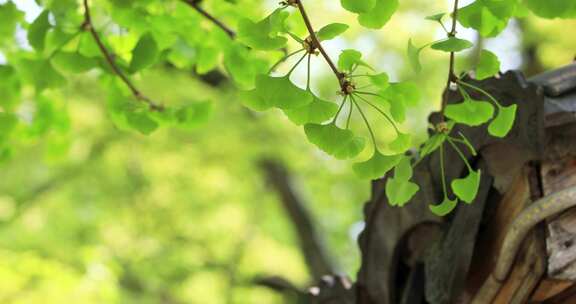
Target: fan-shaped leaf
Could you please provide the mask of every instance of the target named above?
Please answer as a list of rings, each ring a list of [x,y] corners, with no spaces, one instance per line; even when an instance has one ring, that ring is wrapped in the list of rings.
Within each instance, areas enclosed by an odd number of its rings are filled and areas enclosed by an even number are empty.
[[[518,105],[514,104],[506,107],[499,107],[497,116],[490,124],[488,128],[489,133],[493,136],[502,138],[506,136],[512,128],[514,124],[517,110],[517,106]]]
[[[495,75],[499,72],[500,68],[500,62],[497,56],[491,52],[487,50],[482,50],[480,54],[479,62],[476,68],[476,79],[481,80],[491,77]]]
[[[362,162],[354,164],[353,168],[355,172],[360,178],[371,179],[376,179],[382,177],[396,165],[399,163],[403,156],[401,154],[393,155],[384,155],[377,151],[375,151],[374,155],[369,160]]]
[[[364,148],[365,142],[363,138],[357,137],[349,130],[344,130],[339,128],[334,124],[321,125],[319,124],[305,124],[304,129],[307,137],[309,141],[317,146],[325,152],[339,159],[345,159],[354,157],[360,153]]]
[[[321,41],[330,40],[335,38],[346,31],[349,27],[348,25],[340,23],[334,23],[327,25],[320,29],[317,33],[317,38]]]
[[[265,75],[258,75],[256,78],[256,88],[251,91],[245,92],[243,94],[243,101],[245,105],[256,111],[261,111],[276,107],[282,109],[295,109],[311,103],[314,97],[309,91],[301,89],[293,84],[290,80],[288,76],[280,77],[273,77]]]
[[[478,192],[480,183],[481,174],[481,170],[477,170],[479,172],[471,171],[467,177],[453,180],[451,184],[451,187],[454,193],[458,198],[467,203],[472,203],[476,196]]]
[[[317,97],[314,97],[313,101],[308,104],[298,108],[284,110],[284,112],[288,117],[291,121],[298,125],[301,125],[309,123],[319,124],[324,122],[330,119],[337,113],[338,107],[335,103],[323,100]]]
[[[437,50],[447,52],[458,52],[472,47],[473,43],[467,40],[462,39],[454,37],[451,37],[447,39],[442,41],[437,42],[431,45],[431,48]]]
[[[439,216],[445,216],[447,215],[454,210],[457,205],[457,201],[456,199],[452,200],[446,197],[441,204],[435,205],[429,205],[430,210],[436,215]]]
[[[494,113],[494,107],[489,102],[472,100],[473,99],[465,99],[464,101],[458,104],[451,104],[446,107],[445,112],[445,116],[455,121],[455,122],[465,124],[471,126],[478,126],[487,122],[493,117]]]

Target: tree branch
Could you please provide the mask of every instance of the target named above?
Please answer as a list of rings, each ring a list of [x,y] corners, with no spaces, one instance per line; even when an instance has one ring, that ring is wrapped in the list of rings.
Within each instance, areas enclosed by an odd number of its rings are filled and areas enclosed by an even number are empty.
[[[112,54],[106,47],[96,31],[93,25],[88,0],[83,0],[84,10],[84,22],[82,25],[82,29],[90,32],[100,51],[104,56],[106,60],[114,72],[125,84],[129,88],[136,99],[146,104],[153,111],[163,111],[164,107],[161,105],[154,102],[150,99],[141,93],[140,91],[131,81],[120,69],[115,62]]]
[[[199,4],[200,4],[201,0],[182,0],[183,2],[187,4],[214,24],[221,29],[232,39],[234,39],[236,35],[236,33],[226,25],[215,17],[202,8]]]
[[[327,53],[322,46],[318,38],[317,37],[312,25],[303,5],[300,0],[293,0],[297,6],[300,13],[301,14],[311,39],[314,45],[314,47],[318,49],[330,67],[337,78],[340,86],[343,93],[347,93],[347,82],[345,78],[345,74],[339,71],[335,64],[330,58]]]
[[[455,72],[455,53],[450,51],[450,59],[446,89],[443,97],[441,110],[442,114],[442,121],[444,121],[444,112],[447,104],[448,98],[448,93],[450,89],[451,84],[455,82],[457,79]],[[454,0],[454,5],[452,15],[452,24],[450,32],[448,33],[448,37],[455,37],[456,33],[458,13],[458,6],[459,0]]]
[[[282,165],[274,161],[268,160],[263,160],[261,165],[267,176],[268,180],[274,189],[278,192],[280,199],[292,222],[297,232],[297,236],[308,268],[315,281],[319,281],[325,275],[334,274],[336,269],[328,255],[325,247],[318,231],[310,214],[306,208],[306,204],[301,199],[295,192],[292,187],[290,179],[286,170]]]

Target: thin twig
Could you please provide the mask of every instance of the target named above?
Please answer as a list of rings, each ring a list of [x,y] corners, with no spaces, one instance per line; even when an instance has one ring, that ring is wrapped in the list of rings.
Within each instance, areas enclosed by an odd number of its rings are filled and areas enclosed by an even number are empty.
[[[341,87],[342,92],[346,93],[347,89],[346,88],[346,83],[345,74],[339,71],[335,64],[330,58],[327,53],[322,46],[318,38],[317,37],[312,25],[303,5],[300,0],[294,0],[297,6],[303,19],[311,39],[314,45],[312,46],[318,49],[330,67],[337,78]]]
[[[84,21],[82,25],[82,29],[90,32],[100,51],[104,56],[106,60],[114,72],[128,87],[137,100],[141,101],[149,106],[150,110],[155,111],[163,111],[164,107],[161,105],[154,102],[150,99],[141,93],[140,91],[131,81],[120,69],[116,64],[112,54],[106,47],[98,34],[95,29],[92,20],[88,0],[83,0],[84,8]]]
[[[442,120],[444,120],[444,113],[448,100],[448,93],[450,89],[451,84],[457,80],[457,77],[455,73],[455,53],[450,51],[450,60],[448,72],[448,76],[446,88],[443,96],[441,109],[442,115]],[[452,25],[451,30],[448,34],[448,37],[455,37],[456,33],[457,24],[458,10],[458,6],[459,0],[454,0],[454,6],[452,14]]]
[[[236,33],[226,25],[215,17],[202,8],[199,4],[200,4],[201,0],[182,0],[182,1],[190,6],[200,14],[202,15],[209,20],[214,24],[221,29],[232,39],[234,39],[236,35]]]

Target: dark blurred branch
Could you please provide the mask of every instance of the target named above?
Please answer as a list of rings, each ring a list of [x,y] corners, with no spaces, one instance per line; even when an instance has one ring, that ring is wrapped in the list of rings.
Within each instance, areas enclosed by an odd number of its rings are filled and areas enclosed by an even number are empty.
[[[199,13],[209,20],[215,25],[221,29],[232,39],[234,39],[236,35],[236,33],[221,21],[209,13],[200,6],[200,4],[201,0],[182,0],[183,2],[187,4]]]
[[[277,191],[284,208],[287,212],[291,221],[295,227],[300,245],[302,251],[308,268],[315,281],[319,281],[324,275],[336,273],[336,269],[329,257],[320,235],[309,211],[307,210],[306,205],[294,190],[289,176],[285,167],[277,162],[270,160],[263,160],[261,165],[271,186]]]
[[[114,72],[125,84],[129,88],[136,99],[137,100],[147,104],[150,110],[157,111],[163,111],[164,107],[161,105],[154,102],[149,98],[141,93],[140,91],[132,82],[122,71],[115,62],[114,57],[111,52],[107,49],[96,30],[95,30],[90,11],[90,7],[87,0],[83,0],[84,10],[84,21],[82,25],[82,29],[90,32],[99,49]]]

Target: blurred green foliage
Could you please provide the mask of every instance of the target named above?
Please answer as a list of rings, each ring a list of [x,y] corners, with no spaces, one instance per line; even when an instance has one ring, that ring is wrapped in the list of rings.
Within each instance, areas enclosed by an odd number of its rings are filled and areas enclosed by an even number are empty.
[[[233,49],[216,56],[225,35],[184,5],[174,17],[187,24],[175,35],[169,31],[172,22],[161,13],[151,17],[157,31],[150,33],[158,44],[154,47],[139,35],[149,31],[143,19],[132,16],[143,12],[117,8],[110,14],[118,25],[105,36],[127,68],[136,71],[160,57],[170,64],[159,64],[133,77],[151,98],[180,106],[210,102],[210,114],[185,110],[175,116],[201,115],[203,123],[160,129],[148,136],[122,129],[113,113],[105,108],[116,82],[92,72],[72,77],[70,67],[94,67],[95,46],[82,35],[70,38],[82,18],[80,9],[69,12],[58,9],[69,1],[39,1],[59,12],[53,17],[70,27],[69,33],[49,32],[46,42],[38,40],[41,30],[10,2],[0,1],[0,54],[15,61],[18,70],[8,65],[0,65],[0,127],[0,303],[279,303],[291,301],[253,283],[254,277],[279,275],[302,287],[312,282],[297,243],[294,227],[258,164],[264,158],[278,159],[289,169],[297,192],[305,199],[342,272],[354,278],[360,260],[355,240],[361,226],[363,203],[369,198],[370,184],[355,177],[349,165],[325,155],[307,142],[303,131],[278,110],[255,114],[240,104],[237,92],[228,83],[212,88],[196,76],[217,67],[235,74],[238,85],[250,87],[249,70],[229,71],[243,61],[243,50]],[[326,42],[326,48],[335,59],[341,50],[351,47],[362,49],[365,61],[388,72],[393,80],[404,79],[417,83],[424,94],[425,104],[407,115],[404,127],[420,134],[419,142],[425,137],[427,113],[438,107],[445,80],[446,56],[440,52],[422,51],[422,73],[414,74],[404,53],[409,37],[417,46],[441,37],[442,31],[433,31],[424,17],[448,9],[449,3],[421,0],[401,1],[399,9],[382,31],[365,30],[356,23],[357,15],[342,10],[336,1],[307,2],[312,21],[319,27],[336,21],[352,25],[342,37]],[[523,64],[530,74],[563,65],[573,60],[576,41],[564,30],[576,26],[573,20],[544,20],[531,16],[510,26],[512,34],[522,42],[505,50],[517,58],[524,58]],[[207,4],[208,9],[236,28],[239,15],[256,20],[273,9],[276,2],[237,1],[241,6]],[[29,53],[17,54],[15,50],[28,40],[31,48],[49,54],[63,39],[80,39],[70,49],[78,48],[85,57],[77,58],[61,52],[48,67]],[[151,1],[94,1],[98,25],[105,26],[111,5],[127,8],[150,5],[155,13],[163,9]],[[324,99],[334,95],[334,80],[327,67],[316,59],[314,90]],[[472,66],[476,55],[474,50],[459,58],[459,67]],[[257,53],[260,61],[269,63],[281,55]],[[306,30],[289,16],[288,21],[299,35]],[[196,55],[186,43],[206,42]],[[176,39],[180,39],[170,53],[158,52]],[[131,52],[136,45],[144,46],[136,61]],[[43,93],[19,81],[19,73]],[[304,83],[304,71],[296,69],[296,79]],[[23,27],[35,34],[22,35]],[[383,137],[393,131],[386,129],[380,132]],[[16,114],[22,123],[11,123]],[[486,44],[503,42],[487,39]],[[221,55],[228,59],[220,64]]]

